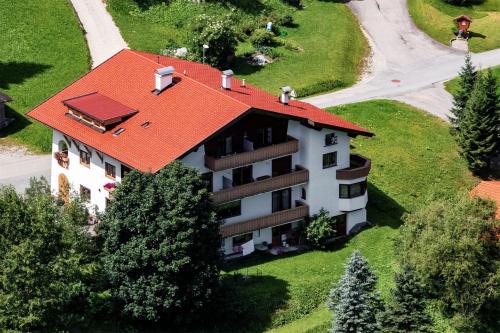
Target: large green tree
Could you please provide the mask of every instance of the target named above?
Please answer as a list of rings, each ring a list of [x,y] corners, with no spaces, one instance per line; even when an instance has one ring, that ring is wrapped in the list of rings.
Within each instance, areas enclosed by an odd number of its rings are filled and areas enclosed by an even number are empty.
[[[457,90],[453,94],[453,106],[451,112],[454,116],[449,118],[456,130],[458,130],[458,126],[462,118],[463,113],[466,105],[472,93],[478,75],[478,71],[472,63],[470,54],[466,54],[465,63],[461,70],[459,74],[459,85]]]
[[[182,319],[186,320],[203,311],[205,306],[211,299],[219,281],[220,247],[219,224],[216,219],[210,201],[210,194],[205,183],[194,169],[184,166],[179,162],[174,162],[155,174],[141,173],[134,170],[126,176],[115,192],[115,200],[105,214],[101,232],[104,243],[104,255],[105,269],[112,284],[114,295],[122,302],[124,314],[135,319],[154,321],[162,319]]]
[[[334,311],[334,318],[330,332],[335,333],[364,332],[364,333],[377,332],[379,327],[376,317],[378,312],[382,309],[382,304],[380,300],[379,295],[375,288],[377,279],[373,272],[369,268],[368,264],[358,251],[354,251],[352,255],[347,263],[344,274],[339,281],[331,291],[328,305],[329,309]]]
[[[50,331],[66,330],[74,325],[79,324],[96,309],[97,303],[91,301],[100,298],[95,289],[101,267],[96,260],[97,253],[95,241],[82,227],[88,223],[88,214],[82,203],[76,198],[68,205],[61,205],[51,196],[47,182],[43,180],[38,181],[32,180],[31,185],[24,195],[20,195],[11,187],[0,188],[0,331]]]
[[[468,162],[470,169],[476,173],[480,174],[488,172],[493,158],[497,156],[500,150],[500,122],[499,99],[497,93],[497,81],[489,69],[477,79],[471,96],[467,102],[458,127],[458,141],[462,154]]]
[[[395,273],[395,281],[396,287],[391,291],[392,297],[392,301],[387,307],[380,317],[382,328],[382,332],[387,333],[426,333],[431,332],[429,325],[431,324],[431,318],[425,311],[426,306],[425,299],[426,298],[424,285],[419,280],[414,271],[409,265],[403,265],[401,272]]]
[[[494,209],[492,204],[478,199],[473,200],[466,197],[459,199],[443,199],[433,201],[418,211],[407,216],[397,243],[397,251],[402,262],[411,265],[425,284],[427,293],[440,304],[445,314],[451,317],[452,321],[459,332],[499,332],[500,304],[500,251],[498,235],[500,228],[500,221],[494,219]]]

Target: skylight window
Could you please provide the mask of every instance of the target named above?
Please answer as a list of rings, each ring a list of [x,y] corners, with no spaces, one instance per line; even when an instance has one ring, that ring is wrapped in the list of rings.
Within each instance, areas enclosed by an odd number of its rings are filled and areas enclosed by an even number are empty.
[[[150,126],[151,122],[152,121],[147,120],[149,121],[146,121],[142,124],[141,125],[142,128],[146,128]]]
[[[118,136],[126,130],[124,128],[120,128],[118,129],[117,130],[113,132],[113,136],[116,136],[114,137]]]

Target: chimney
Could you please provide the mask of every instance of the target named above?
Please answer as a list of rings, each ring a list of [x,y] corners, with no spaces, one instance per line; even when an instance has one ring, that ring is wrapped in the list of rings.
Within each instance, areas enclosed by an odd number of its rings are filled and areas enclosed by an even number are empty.
[[[222,72],[222,88],[227,90],[231,90],[232,77],[234,74],[232,70],[226,70]]]
[[[170,85],[172,84],[172,80],[174,71],[175,71],[174,67],[170,66],[167,67],[156,69],[155,76],[155,89],[158,93],[162,91]]]
[[[283,104],[288,105],[290,97],[291,94],[293,90],[292,89],[290,86],[286,86],[281,88],[280,102]]]

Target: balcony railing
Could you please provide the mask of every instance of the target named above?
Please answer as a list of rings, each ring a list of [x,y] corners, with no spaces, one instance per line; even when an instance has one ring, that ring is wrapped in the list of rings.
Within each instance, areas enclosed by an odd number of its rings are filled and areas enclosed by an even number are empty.
[[[220,231],[222,237],[228,237],[249,232],[260,229],[267,228],[284,224],[300,220],[308,216],[309,214],[309,206],[300,201],[296,201],[296,207],[274,213],[257,218],[238,223],[234,223],[221,226]]]
[[[234,168],[277,157],[292,154],[298,151],[298,140],[289,136],[286,142],[271,145],[253,150],[217,158],[209,155],[205,155],[205,166],[213,171],[217,171]]]
[[[217,192],[213,193],[212,200],[215,204],[218,204],[254,195],[284,188],[308,182],[309,178],[309,171],[301,167],[297,166],[297,168],[290,173],[258,180],[245,184],[221,190]]]
[[[350,167],[342,169],[336,171],[336,178],[339,180],[350,180],[358,178],[366,177],[369,173],[371,168],[371,160],[364,157],[360,155],[354,154],[350,154]]]

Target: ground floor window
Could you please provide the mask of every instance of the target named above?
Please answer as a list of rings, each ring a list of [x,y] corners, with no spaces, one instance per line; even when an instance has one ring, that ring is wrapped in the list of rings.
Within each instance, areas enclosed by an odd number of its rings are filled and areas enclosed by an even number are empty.
[[[340,184],[339,187],[339,194],[340,198],[353,198],[357,197],[362,196],[365,194],[367,187],[367,182],[366,180],[361,182],[352,184]]]
[[[241,215],[241,200],[237,200],[219,205],[216,208],[216,210],[218,218],[223,219],[231,218],[232,217]]]
[[[80,195],[82,199],[88,202],[90,202],[91,198],[91,190],[88,188],[82,185],[80,185]]]
[[[233,252],[237,252],[236,253],[244,251],[243,250],[242,245],[249,241],[253,239],[253,233],[246,233],[248,234],[244,234],[233,237]]]
[[[342,215],[338,215],[333,218],[337,237],[341,236],[345,236],[347,233],[347,215],[345,214],[340,214]]]

